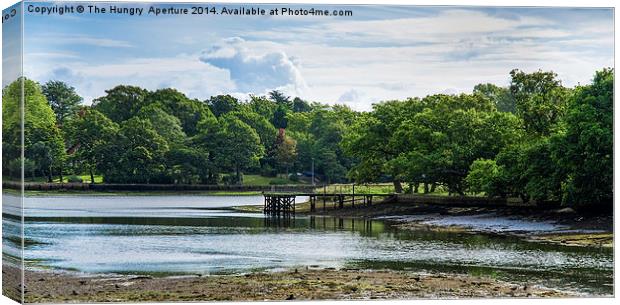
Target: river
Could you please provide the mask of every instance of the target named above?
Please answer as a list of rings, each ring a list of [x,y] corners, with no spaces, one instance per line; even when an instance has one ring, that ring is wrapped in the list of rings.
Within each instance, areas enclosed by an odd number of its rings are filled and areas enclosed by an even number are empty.
[[[383,220],[299,216],[289,219],[265,218],[261,213],[244,213],[233,210],[233,206],[262,204],[262,196],[33,196],[24,198],[25,234],[25,256],[28,268],[54,268],[96,274],[108,273],[161,275],[245,273],[259,270],[272,271],[309,266],[342,268],[399,269],[427,272],[452,272],[495,277],[499,279],[538,285],[590,295],[608,295],[613,293],[613,250],[608,249],[541,244],[507,236],[456,232],[407,231],[395,229]],[[5,258],[19,256],[19,198],[5,193],[3,199],[3,254]]]

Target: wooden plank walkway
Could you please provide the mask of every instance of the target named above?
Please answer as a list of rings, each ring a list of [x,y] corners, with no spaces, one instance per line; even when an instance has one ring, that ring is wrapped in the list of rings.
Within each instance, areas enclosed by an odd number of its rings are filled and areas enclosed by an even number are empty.
[[[316,212],[317,199],[322,198],[323,210],[325,212],[327,199],[331,199],[334,204],[334,208],[339,209],[343,209],[346,203],[350,203],[352,208],[357,204],[364,206],[371,206],[374,197],[381,197],[385,198],[394,197],[394,194],[376,193],[363,194],[345,193],[299,193],[263,193],[264,199],[264,213],[268,215],[279,216],[281,215],[286,216],[295,214],[295,199],[297,196],[308,197],[310,202],[310,212]]]

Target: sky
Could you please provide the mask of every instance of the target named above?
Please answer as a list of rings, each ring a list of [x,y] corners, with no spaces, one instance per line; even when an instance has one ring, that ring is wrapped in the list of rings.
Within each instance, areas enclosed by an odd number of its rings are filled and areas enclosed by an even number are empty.
[[[175,88],[191,97],[203,100],[218,94],[231,94],[243,100],[251,94],[262,95],[275,89],[310,101],[345,104],[356,110],[367,111],[377,102],[440,93],[470,92],[477,83],[493,83],[503,86],[509,85],[509,72],[516,67],[529,73],[539,69],[556,71],[565,86],[590,83],[595,70],[614,66],[613,10],[602,8],[498,8],[394,6],[291,5],[292,8],[319,8],[352,10],[353,17],[319,16],[151,16],[72,14],[44,16],[28,12],[24,18],[24,75],[42,83],[51,80],[62,80],[73,86],[88,104],[95,98],[105,95],[105,90],[120,84],[135,85],[151,90],[169,87]],[[135,7],[169,7],[165,4],[113,4],[118,6]],[[260,5],[267,10],[275,6]],[[230,9],[240,5],[226,4]]]

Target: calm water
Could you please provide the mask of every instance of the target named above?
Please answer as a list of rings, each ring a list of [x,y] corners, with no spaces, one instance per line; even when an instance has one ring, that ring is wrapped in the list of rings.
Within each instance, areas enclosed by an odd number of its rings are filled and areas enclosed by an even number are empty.
[[[152,196],[68,197],[27,197],[24,202],[26,247],[25,256],[31,267],[44,266],[90,273],[173,274],[207,274],[240,273],[258,270],[278,270],[303,266],[401,269],[434,272],[455,272],[490,276],[590,294],[613,294],[613,253],[612,249],[577,248],[526,242],[515,238],[477,234],[398,231],[380,221],[323,217],[298,217],[288,220],[266,218],[261,214],[234,212],[230,206],[261,204],[261,196]],[[19,240],[19,217],[19,198],[4,194],[3,199],[3,251],[6,257],[19,255],[15,242]]]

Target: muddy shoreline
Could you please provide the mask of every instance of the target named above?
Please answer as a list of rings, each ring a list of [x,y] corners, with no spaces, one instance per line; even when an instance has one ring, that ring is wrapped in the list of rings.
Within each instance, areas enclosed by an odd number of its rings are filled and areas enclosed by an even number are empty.
[[[458,274],[431,274],[415,272],[383,270],[337,269],[329,268],[323,269],[306,267],[291,270],[275,272],[257,272],[239,275],[164,277],[116,275],[98,275],[94,276],[58,271],[40,271],[26,270],[25,301],[31,303],[88,302],[136,302],[183,301],[316,300],[393,299],[421,299],[494,298],[515,297],[519,298],[574,297],[578,295],[546,288],[505,282],[490,278]],[[18,285],[5,284],[4,293],[10,295],[19,295]],[[3,274],[19,272],[17,268],[3,264]]]
[[[381,203],[368,207],[362,207],[338,209],[328,208],[323,211],[319,206],[313,214],[303,210],[302,214],[310,216],[322,216],[347,217],[383,220],[392,226],[405,230],[420,230],[513,236],[519,237],[529,241],[558,244],[569,246],[580,246],[613,248],[613,215],[579,213],[569,208],[547,209],[532,207],[454,207],[434,205],[399,203],[394,203]],[[531,229],[527,227],[493,224],[492,218],[500,219],[519,224],[530,224],[544,227]],[[490,223],[485,223],[483,217],[491,219]]]
[[[387,299],[522,298],[601,296],[557,290],[508,279],[472,273],[445,273],[416,270],[370,269],[339,269],[301,266],[296,269],[268,272],[258,271],[246,274],[226,275],[153,277],[148,275],[86,274],[54,270],[26,269],[25,302],[38,303],[97,302],[217,301],[314,300]],[[380,219],[392,226],[405,230],[451,231],[475,234],[492,234],[518,236],[529,241],[556,243],[568,246],[613,247],[613,216],[583,215],[567,210],[553,210],[485,208],[463,208],[395,203],[387,203],[361,208],[329,209],[324,212],[320,209],[313,216],[330,216],[350,218]],[[556,225],[564,230],[530,232],[517,230],[489,229],[478,229],[437,221],[447,219],[465,220],[477,219],[482,216],[490,218],[502,218],[522,220],[528,222]],[[4,294],[18,299],[21,292],[17,274],[20,270],[10,263],[3,262]],[[253,207],[243,207],[240,211],[257,212]]]

